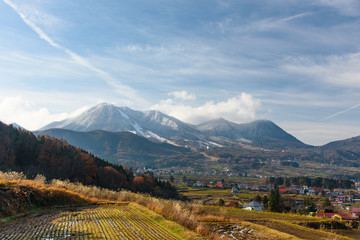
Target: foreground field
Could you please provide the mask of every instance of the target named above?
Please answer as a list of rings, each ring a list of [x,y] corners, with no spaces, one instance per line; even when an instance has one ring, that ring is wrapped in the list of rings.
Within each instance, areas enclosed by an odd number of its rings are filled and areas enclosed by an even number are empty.
[[[181,238],[174,233],[160,225],[135,209],[126,205],[118,206],[101,206],[81,209],[73,211],[56,212],[50,213],[35,217],[28,218],[17,222],[1,229],[0,234],[0,239],[82,239],[154,239],[175,240]]]
[[[122,191],[117,192],[92,186],[85,186],[81,184],[67,181],[54,180],[49,183],[44,181],[23,179],[22,175],[14,172],[0,175],[0,239],[41,239],[45,240],[66,239],[189,239],[247,239],[251,240],[260,239],[359,239],[360,231],[356,228],[350,228],[347,223],[291,214],[250,211],[240,209],[214,206],[205,206],[196,202],[189,202],[160,199],[145,195]],[[208,192],[202,190],[189,188],[188,194],[209,197],[210,192],[212,198],[227,197],[247,200],[252,195],[245,192],[238,196],[228,196],[229,192],[215,190]]]

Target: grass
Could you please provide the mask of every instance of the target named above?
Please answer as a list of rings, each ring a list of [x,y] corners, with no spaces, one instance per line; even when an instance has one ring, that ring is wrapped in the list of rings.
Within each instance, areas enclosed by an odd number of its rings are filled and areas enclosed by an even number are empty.
[[[87,203],[94,204],[129,202],[134,202],[160,214],[170,221],[174,221],[188,229],[194,231],[201,230],[202,234],[213,235],[210,231],[203,231],[208,227],[200,225],[202,224],[196,220],[195,214],[199,206],[196,204],[183,202],[179,201],[158,199],[147,195],[137,194],[127,191],[120,191],[118,192],[93,186],[85,186],[80,183],[72,183],[68,181],[52,180],[49,184],[26,179],[19,174],[13,173],[0,173],[0,177],[5,176],[3,180],[8,184],[18,187],[28,187],[42,193],[47,196],[53,196],[60,199],[69,198],[70,202],[76,205]],[[78,202],[74,200],[79,200]]]
[[[252,220],[267,219],[271,219],[284,220],[292,222],[307,221],[324,221],[323,218],[317,218],[293,214],[278,213],[261,211],[251,211],[235,208],[220,207],[208,206],[204,206],[203,211],[204,213],[213,214],[218,214],[226,216],[230,218],[233,218],[247,221]]]
[[[35,189],[38,194],[41,208],[61,205],[76,206],[87,204],[98,205],[110,204],[130,203],[127,209],[119,210],[118,215],[126,219],[130,215],[139,216],[139,223],[131,222],[140,232],[142,224],[141,216],[147,219],[147,224],[155,224],[168,231],[178,239],[195,239],[203,237],[214,239],[218,239],[230,229],[234,229],[240,227],[255,230],[255,232],[248,233],[250,237],[257,238],[272,239],[271,235],[277,237],[273,239],[312,239],[311,237],[319,235],[321,239],[336,239],[347,239],[338,235],[301,226],[298,224],[306,222],[317,222],[328,221],[321,218],[316,218],[291,214],[249,211],[233,208],[209,206],[204,206],[196,202],[185,202],[155,198],[148,195],[138,194],[127,191],[113,191],[93,186],[85,186],[79,183],[72,183],[68,181],[53,180],[49,183],[42,176],[38,176],[33,180],[28,180],[20,173],[0,173],[0,187],[12,189],[23,189],[19,192],[25,189],[31,193],[31,189]],[[188,194],[194,193],[205,196],[212,194],[217,197],[222,196],[231,196],[228,198],[235,198],[249,199],[256,196],[259,192],[244,191],[235,197],[230,194],[230,190],[200,189],[188,188]],[[110,214],[109,210],[103,209],[98,213],[77,213],[81,218],[72,219],[64,217],[60,226],[65,226],[65,221],[89,221],[95,216],[106,218],[106,214]],[[110,223],[102,222],[107,227],[98,237],[103,238],[111,236]],[[86,234],[97,226],[90,224],[76,230]],[[7,217],[0,220],[6,225],[17,218]],[[214,233],[215,225],[222,228],[222,233]],[[32,208],[40,204],[32,203],[28,207]],[[47,231],[45,227],[40,231]],[[86,218],[87,214],[93,217]]]
[[[143,214],[151,219],[163,227],[167,229],[181,238],[190,240],[193,239],[204,239],[201,235],[194,233],[196,232],[191,231],[183,226],[176,223],[172,221],[166,220],[163,216],[158,214],[153,211],[151,211],[147,208],[138,204],[134,203],[130,203],[129,206],[133,208],[140,213]]]

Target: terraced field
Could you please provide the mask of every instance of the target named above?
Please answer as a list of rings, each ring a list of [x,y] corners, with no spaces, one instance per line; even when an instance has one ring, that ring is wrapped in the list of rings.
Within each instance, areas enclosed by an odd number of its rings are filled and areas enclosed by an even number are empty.
[[[335,240],[345,239],[360,239],[359,235],[354,238],[353,237],[358,233],[350,230],[346,232],[340,232],[343,234],[337,234],[331,229],[326,230],[316,229],[305,227],[300,225],[300,223],[307,223],[305,222],[314,223],[328,222],[331,220],[325,220],[321,218],[316,218],[305,216],[296,215],[290,214],[286,214],[266,212],[254,211],[247,211],[242,209],[232,208],[228,208],[208,207],[208,206],[204,208],[204,213],[216,214],[220,212],[222,216],[226,216],[233,220],[242,221],[259,225],[278,232],[283,233],[289,235],[285,238],[292,239],[307,239],[311,240],[315,239],[324,240],[337,239]],[[267,236],[263,236],[261,239],[265,238]]]
[[[68,211],[48,213],[43,215],[25,218],[5,227],[0,230],[0,239],[24,240],[37,239],[51,240],[60,239],[79,239],[83,240],[92,239],[157,239],[174,240],[181,239],[173,233],[136,210],[126,205],[118,206],[101,206],[81,209],[73,211]]]

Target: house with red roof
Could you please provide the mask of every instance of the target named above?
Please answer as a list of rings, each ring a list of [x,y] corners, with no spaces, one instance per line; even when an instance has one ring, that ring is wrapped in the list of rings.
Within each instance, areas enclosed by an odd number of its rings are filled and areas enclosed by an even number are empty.
[[[344,204],[344,202],[342,201],[337,201],[335,202],[331,202],[332,206],[343,206]]]
[[[225,188],[224,184],[223,184],[220,182],[216,183],[218,184],[213,185],[213,189],[214,188],[224,189]]]
[[[293,193],[293,189],[284,187],[280,187],[279,189],[279,193],[284,194],[288,194]]]
[[[228,207],[233,207],[242,208],[242,205],[238,202],[231,202],[227,205],[225,206]]]

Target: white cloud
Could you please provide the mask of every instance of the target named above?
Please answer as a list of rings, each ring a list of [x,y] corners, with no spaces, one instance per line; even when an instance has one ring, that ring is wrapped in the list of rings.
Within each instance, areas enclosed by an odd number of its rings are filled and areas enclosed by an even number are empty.
[[[249,94],[245,93],[241,93],[240,95],[230,98],[228,100],[216,103],[211,101],[204,104],[200,106],[194,107],[189,105],[185,105],[177,102],[172,99],[163,100],[158,104],[151,107],[152,108],[166,113],[185,122],[188,122],[193,124],[197,124],[214,119],[222,117],[228,120],[239,123],[243,122],[247,122],[255,119],[256,114],[256,110],[260,108],[261,104],[260,100],[254,98]]]
[[[167,95],[172,96],[176,99],[187,100],[195,100],[196,98],[197,97],[193,94],[190,94],[186,91],[173,91],[175,92],[171,92]]]
[[[282,18],[276,18],[272,17],[270,18],[266,18],[246,24],[244,25],[242,20],[241,20],[236,16],[225,17],[225,18],[218,22],[213,23],[212,26],[220,32],[223,33],[241,34],[242,35],[245,33],[250,33],[266,31],[270,31],[276,29],[281,29],[286,28],[283,30],[289,31],[289,28],[287,24],[289,22],[296,19],[305,17],[314,14],[311,12],[305,12],[301,13]]]
[[[34,4],[34,0],[29,3],[25,3],[27,2],[23,0],[19,1],[14,1],[4,0],[4,2],[11,6],[13,8],[16,6],[10,2],[15,2],[18,7],[21,8],[21,11],[26,17],[30,22],[34,23],[39,26],[39,25],[43,27],[48,27],[49,29],[54,28],[58,28],[64,25],[64,21],[52,15],[48,14],[40,9],[39,4]],[[36,5],[36,7],[33,6]]]
[[[54,114],[50,113],[48,109],[44,107],[40,108],[36,106],[32,103],[23,99],[22,97],[19,96],[15,97],[10,97],[4,98],[0,100],[0,114],[1,112],[0,120],[7,124],[16,123],[29,130],[36,130],[49,123],[55,121],[63,120],[63,119],[76,116],[89,107],[86,106],[78,109],[71,113],[62,113]]]
[[[280,28],[284,26],[284,23],[286,23],[298,18],[302,18],[312,14],[311,12],[304,12],[306,13],[302,13],[283,18],[273,19],[275,18],[269,18],[261,20],[257,22],[255,22],[247,26],[247,30],[252,31],[266,31],[275,29]]]
[[[341,115],[355,109],[360,107],[360,104],[356,104],[356,105],[350,107],[346,109],[335,113],[329,116],[328,116],[322,120],[328,120],[340,115]]]
[[[345,15],[354,16],[360,16],[360,1],[358,0],[348,0],[344,1],[334,0],[318,0],[313,3],[320,5],[323,5],[335,8],[336,9],[341,13]]]
[[[359,70],[360,62],[360,52],[355,53],[340,55],[333,55],[326,57],[321,61],[315,61],[314,59],[306,57],[289,59],[289,64],[285,65],[286,70],[300,74],[307,75],[313,78],[319,79],[332,84],[355,88],[360,88],[360,68]]]
[[[36,20],[36,14],[40,14],[33,9],[25,11],[20,7],[9,0],[2,0],[7,4],[19,15],[24,22],[44,40],[48,43],[53,47],[63,51],[71,57],[75,62],[92,71],[99,75],[108,85],[114,88],[117,92],[123,96],[136,101],[140,102],[145,103],[146,101],[137,95],[136,91],[128,86],[122,84],[113,77],[108,73],[98,68],[91,64],[88,60],[84,58],[72,51],[62,46],[57,43],[47,34],[33,22],[32,23],[31,19]],[[26,13],[31,13],[31,15],[27,17]],[[48,14],[45,18],[50,18]]]

